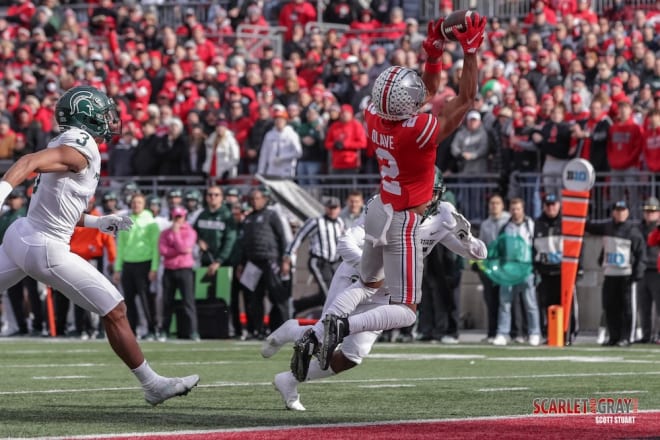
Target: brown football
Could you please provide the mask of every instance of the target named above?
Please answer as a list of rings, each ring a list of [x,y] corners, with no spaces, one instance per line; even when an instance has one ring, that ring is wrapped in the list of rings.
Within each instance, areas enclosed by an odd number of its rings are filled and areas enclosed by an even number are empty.
[[[443,36],[446,40],[457,41],[454,31],[457,30],[461,32],[465,30],[467,26],[465,21],[472,15],[473,11],[471,10],[456,10],[449,14],[444,20],[441,26],[441,32]]]

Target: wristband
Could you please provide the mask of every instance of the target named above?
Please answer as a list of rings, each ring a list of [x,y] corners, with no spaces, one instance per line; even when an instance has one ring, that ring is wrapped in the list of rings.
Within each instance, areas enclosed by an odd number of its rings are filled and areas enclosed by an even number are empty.
[[[442,62],[436,62],[432,63],[427,61],[424,66],[424,71],[425,73],[434,74],[440,73],[442,70]]]
[[[86,214],[83,214],[83,224],[85,227],[92,228],[96,228],[98,229],[99,218],[100,217]]]
[[[8,182],[4,180],[0,181],[0,203],[4,202],[5,198],[6,199],[13,189],[12,185]]]

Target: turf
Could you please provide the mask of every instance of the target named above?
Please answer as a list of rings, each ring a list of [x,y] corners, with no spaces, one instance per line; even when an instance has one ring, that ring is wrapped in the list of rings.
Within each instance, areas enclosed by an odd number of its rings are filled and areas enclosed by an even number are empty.
[[[651,345],[641,345],[626,349],[608,349],[586,344],[560,349],[515,346],[499,348],[474,343],[450,347],[430,344],[378,344],[362,366],[336,377],[302,385],[300,391],[307,412],[286,411],[280,398],[271,385],[273,375],[287,368],[291,350],[285,349],[268,361],[261,358],[258,343],[226,341],[144,343],[143,348],[152,366],[164,375],[201,374],[200,386],[186,397],[174,399],[154,408],[145,403],[137,382],[104,341],[43,340],[7,339],[0,342],[2,377],[0,384],[0,437],[30,437],[162,432],[400,420],[436,419],[502,415],[531,415],[533,398],[638,397],[640,410],[660,409],[659,349]]]

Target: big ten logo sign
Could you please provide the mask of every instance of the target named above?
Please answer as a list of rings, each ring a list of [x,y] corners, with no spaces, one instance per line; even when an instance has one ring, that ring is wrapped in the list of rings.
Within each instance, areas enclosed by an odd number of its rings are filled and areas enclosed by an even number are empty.
[[[614,266],[623,266],[625,262],[625,258],[623,254],[622,253],[608,252],[606,253],[605,254],[605,261],[607,265]]]
[[[593,186],[595,182],[595,172],[593,166],[587,161],[583,159],[573,159],[566,164],[562,173],[562,181],[565,189],[573,191],[589,191]]]
[[[567,180],[573,180],[582,182],[586,182],[588,179],[588,174],[586,171],[572,170],[567,170]]]
[[[546,264],[560,264],[562,260],[562,253],[560,252],[549,252],[541,254],[541,263]]]

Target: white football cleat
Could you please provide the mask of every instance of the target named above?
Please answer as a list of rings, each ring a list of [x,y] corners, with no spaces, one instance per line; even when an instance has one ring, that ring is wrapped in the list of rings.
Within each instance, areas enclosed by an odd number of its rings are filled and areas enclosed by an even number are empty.
[[[296,330],[300,327],[298,321],[295,319],[289,319],[268,336],[263,343],[261,350],[261,355],[265,358],[270,358],[280,350],[282,346],[287,343],[295,341],[298,337],[298,333],[294,334],[294,330]]]
[[[536,335],[536,334],[534,335],[530,335],[529,338],[529,344],[532,346],[539,346],[541,343],[540,335]]]
[[[506,336],[502,335],[498,335],[493,339],[492,344],[496,346],[503,346],[507,345],[508,342]]]
[[[185,395],[189,393],[199,382],[199,376],[197,375],[188,376],[179,378],[164,378],[149,386],[143,386],[145,400],[153,406],[157,405],[173,397]]]
[[[275,375],[273,383],[276,389],[281,395],[287,409],[295,411],[304,411],[306,410],[300,401],[300,397],[297,391],[297,385],[298,383],[291,372],[287,371]]]

